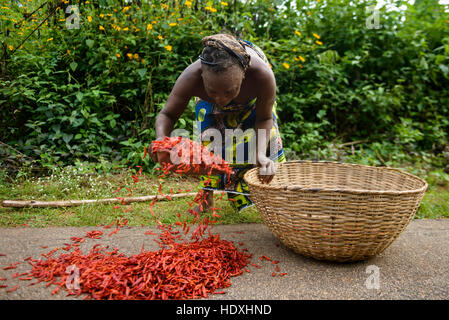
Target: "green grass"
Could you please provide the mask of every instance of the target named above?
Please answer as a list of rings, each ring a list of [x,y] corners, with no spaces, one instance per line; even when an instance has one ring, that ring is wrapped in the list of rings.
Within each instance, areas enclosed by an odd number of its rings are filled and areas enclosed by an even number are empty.
[[[431,219],[440,218],[449,218],[449,186],[447,185],[440,186],[436,185],[429,187],[423,198],[421,205],[416,214],[414,218],[433,218]]]
[[[157,195],[159,184],[162,184],[162,192],[169,195],[172,188],[174,192],[196,192],[199,188],[199,178],[174,176],[163,178],[143,173],[136,184],[131,176],[136,173],[129,170],[106,174],[100,174],[78,167],[65,167],[48,176],[38,178],[24,175],[12,181],[0,176],[0,200],[58,200],[95,199],[125,197],[130,194],[128,189],[132,190],[131,196]],[[10,208],[0,207],[0,227],[13,227],[26,225],[30,227],[65,226],[89,226],[106,225],[118,219],[123,220],[128,219],[129,226],[156,226],[156,219],[150,214],[150,201],[126,205],[112,204],[92,204],[75,207],[55,208]],[[421,176],[429,182],[429,187],[414,218],[449,218],[449,184],[440,172],[435,173],[411,172]],[[165,224],[171,224],[177,221],[193,222],[193,216],[188,213],[189,206],[187,201],[192,202],[193,197],[156,202],[153,209],[158,220]],[[234,209],[224,195],[223,200],[216,201],[215,207],[220,207],[218,223],[223,224],[250,223],[261,223],[262,220],[255,207],[248,208],[239,213]],[[202,215],[212,218],[211,213]]]
[[[197,192],[199,188],[199,178],[172,176],[164,178],[146,174],[141,175],[138,182],[134,182],[132,176],[136,172],[124,171],[113,174],[105,174],[101,175],[71,167],[67,167],[49,176],[39,178],[33,177],[22,177],[14,181],[0,180],[0,200],[37,200],[44,201],[67,200],[96,199],[133,196],[156,195],[160,184],[162,185],[162,193],[167,194],[181,192]],[[65,226],[89,226],[106,225],[118,219],[123,220],[128,219],[128,226],[151,226],[156,225],[156,219],[151,214],[149,201],[125,205],[115,204],[90,204],[73,207],[49,208],[14,208],[0,207],[0,227],[12,227],[26,225],[30,227]],[[179,221],[191,222],[194,218],[188,211],[190,207],[186,201],[193,202],[193,196],[166,201],[157,201],[154,205],[153,210],[158,220],[165,224],[170,224]],[[216,200],[215,207],[221,208],[217,212],[220,216],[218,220],[220,224],[246,223],[263,222],[254,206],[239,213],[234,209],[224,195],[223,200]],[[210,212],[201,216],[213,218]]]

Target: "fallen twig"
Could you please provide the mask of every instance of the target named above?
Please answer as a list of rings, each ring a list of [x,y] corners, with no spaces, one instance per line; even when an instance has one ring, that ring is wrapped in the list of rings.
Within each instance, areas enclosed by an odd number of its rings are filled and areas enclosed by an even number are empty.
[[[118,203],[127,204],[135,202],[142,202],[151,201],[157,198],[158,201],[168,200],[166,196],[154,195],[148,195],[150,196],[131,197],[123,198],[125,197],[110,198],[94,200],[70,200],[48,201],[24,200],[3,200],[0,204],[4,207],[24,208],[25,207],[39,208],[48,207],[62,207],[79,206],[87,204],[100,203],[107,204],[114,203]],[[178,194],[170,194],[168,198],[180,198],[194,196],[198,193],[180,193]]]

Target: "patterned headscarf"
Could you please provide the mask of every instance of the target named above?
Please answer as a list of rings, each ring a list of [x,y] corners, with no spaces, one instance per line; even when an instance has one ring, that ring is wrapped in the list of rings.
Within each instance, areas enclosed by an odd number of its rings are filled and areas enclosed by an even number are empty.
[[[238,40],[233,36],[228,34],[217,34],[209,36],[202,39],[203,47],[214,47],[226,51],[229,55],[234,57],[238,60],[244,71],[246,71],[250,64],[250,56],[245,50],[243,43]],[[209,61],[201,55],[199,57],[202,63],[213,66],[218,64],[212,61]]]

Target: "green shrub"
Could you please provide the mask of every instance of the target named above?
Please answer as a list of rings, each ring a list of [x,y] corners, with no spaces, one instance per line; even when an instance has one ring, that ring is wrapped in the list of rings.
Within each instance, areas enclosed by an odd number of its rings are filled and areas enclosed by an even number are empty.
[[[154,119],[164,103],[177,77],[199,55],[201,37],[228,30],[259,45],[268,56],[277,80],[280,124],[286,150],[302,158],[341,158],[351,161],[365,161],[382,164],[381,158],[388,163],[392,151],[392,160],[408,160],[417,155],[428,154],[436,166],[443,167],[449,164],[443,153],[448,146],[449,113],[449,21],[446,6],[438,5],[438,1],[416,1],[415,6],[403,1],[389,1],[397,6],[405,5],[407,10],[397,11],[379,8],[380,28],[369,28],[367,24],[373,13],[368,10],[377,1],[281,1],[277,0],[179,1],[134,1],[125,7],[122,0],[68,1],[19,48],[15,49],[55,6],[52,0],[23,24],[23,13],[32,11],[45,1],[24,2],[22,6],[2,0],[2,35],[7,55],[3,57],[0,87],[0,140],[44,166],[51,167],[80,161],[121,161],[130,165],[154,166],[149,158],[142,160],[143,149],[154,137]],[[80,29],[67,29],[65,9],[70,4],[79,4]],[[367,153],[351,152],[344,158],[345,151],[332,149],[340,143],[357,140],[365,141],[361,146]],[[190,130],[194,119],[193,100],[177,125]]]

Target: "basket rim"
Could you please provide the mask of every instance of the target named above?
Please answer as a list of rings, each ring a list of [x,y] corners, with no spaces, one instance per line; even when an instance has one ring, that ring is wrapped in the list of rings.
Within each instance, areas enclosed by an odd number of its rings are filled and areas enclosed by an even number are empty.
[[[414,175],[397,168],[382,166],[378,167],[359,164],[330,161],[308,160],[293,160],[288,162],[277,163],[277,165],[284,165],[294,163],[311,163],[326,164],[328,163],[340,165],[356,167],[375,168],[384,170],[395,171],[408,176],[420,182],[424,185],[417,189],[397,191],[391,190],[378,190],[356,189],[347,189],[325,188],[318,188],[302,187],[299,185],[279,186],[275,186],[267,184],[263,184],[256,179],[256,183],[248,181],[247,177],[259,169],[258,166],[247,171],[244,175],[244,180],[247,184],[268,190],[277,191],[287,191],[310,192],[316,193],[319,192],[332,192],[350,194],[361,194],[384,195],[395,195],[418,194],[426,191],[428,187],[428,183],[424,180]]]

